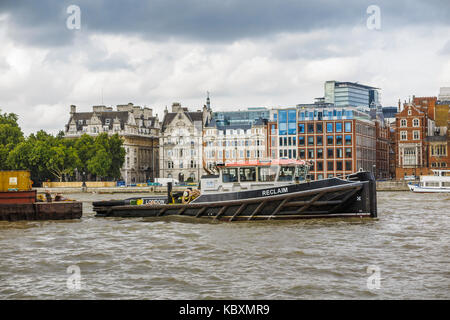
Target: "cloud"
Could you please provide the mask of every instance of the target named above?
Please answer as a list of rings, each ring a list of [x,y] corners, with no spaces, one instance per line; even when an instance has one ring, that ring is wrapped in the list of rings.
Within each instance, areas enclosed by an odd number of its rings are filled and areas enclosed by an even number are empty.
[[[366,8],[372,1],[347,1],[344,7],[341,1],[247,1],[228,0],[220,1],[180,0],[140,1],[42,1],[0,1],[0,105],[4,112],[17,112],[23,129],[28,134],[43,128],[54,133],[63,129],[69,118],[69,105],[76,104],[79,111],[90,111],[92,105],[104,104],[110,106],[132,102],[137,105],[152,107],[161,119],[164,107],[176,101],[195,110],[205,104],[206,92],[210,90],[213,110],[228,110],[258,106],[285,106],[313,102],[314,98],[323,96],[323,83],[327,80],[354,81],[382,88],[382,105],[392,105],[410,95],[436,95],[439,87],[450,85],[448,55],[450,27],[448,21],[442,19],[449,5],[448,1],[378,1],[381,9],[381,30],[373,31],[366,27]],[[67,30],[66,25],[66,6],[77,3],[81,9],[81,30]]]
[[[231,42],[245,38],[266,37],[276,33],[308,32],[312,30],[347,26],[352,27],[365,26],[368,15],[365,10],[374,1],[362,0],[347,0],[344,6],[340,0],[323,0],[309,1],[287,0],[278,1],[266,0],[208,0],[151,0],[147,1],[137,0],[124,1],[118,0],[102,0],[96,1],[82,0],[42,1],[4,0],[0,6],[0,12],[8,13],[11,26],[10,31],[15,39],[36,46],[51,46],[70,45],[77,34],[92,33],[131,35],[138,36],[149,41],[165,41],[169,38],[186,39],[193,41],[216,42]],[[445,0],[424,1],[414,0],[391,1],[380,0],[376,4],[381,8],[382,28],[388,29],[408,25],[450,25],[446,15],[450,10],[450,3]],[[81,10],[81,30],[75,31],[66,29],[67,6],[77,4]]]

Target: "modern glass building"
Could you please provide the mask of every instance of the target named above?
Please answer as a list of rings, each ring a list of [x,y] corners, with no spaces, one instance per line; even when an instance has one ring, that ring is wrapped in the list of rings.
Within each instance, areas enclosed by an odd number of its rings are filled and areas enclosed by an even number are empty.
[[[324,102],[333,104],[337,107],[351,106],[358,107],[364,106],[369,108],[372,104],[376,106],[380,104],[380,93],[378,88],[363,85],[356,83],[348,82],[326,81],[325,84],[325,93]]]
[[[269,120],[269,110],[264,107],[256,107],[254,108],[248,108],[247,110],[239,111],[220,111],[212,113],[212,119],[216,124],[218,126],[222,127],[232,125],[250,125],[254,124],[259,120]]]

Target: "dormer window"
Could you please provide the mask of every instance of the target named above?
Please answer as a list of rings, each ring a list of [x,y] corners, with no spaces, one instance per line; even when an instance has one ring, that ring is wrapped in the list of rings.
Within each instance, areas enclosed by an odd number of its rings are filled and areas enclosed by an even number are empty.
[[[412,110],[410,109],[408,109],[408,115],[412,115]]]
[[[106,125],[110,125],[110,119],[105,119],[105,123]]]

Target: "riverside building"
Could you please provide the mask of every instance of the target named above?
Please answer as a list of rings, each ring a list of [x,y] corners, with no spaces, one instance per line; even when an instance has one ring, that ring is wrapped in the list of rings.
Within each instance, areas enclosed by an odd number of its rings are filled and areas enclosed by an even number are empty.
[[[450,158],[449,154],[450,140],[449,128],[450,124],[450,101],[443,100],[439,100],[435,97],[413,97],[412,101],[404,103],[402,111],[396,115],[396,179],[403,179],[406,177],[432,174],[432,169],[448,169],[450,166]],[[441,90],[440,99],[445,99],[442,88]]]
[[[301,159],[312,162],[311,174],[313,179],[319,179],[350,174],[361,169],[373,172],[376,166],[376,128],[368,113],[353,107],[337,107],[319,102],[315,104],[298,105],[294,108],[278,109],[272,110],[268,128],[269,137],[268,142],[269,153],[274,160],[278,158]]]
[[[96,136],[101,133],[107,133],[110,135],[117,133],[123,140],[123,146],[126,152],[125,161],[121,171],[122,179],[128,184],[144,182],[148,180],[152,181],[158,176],[159,170],[159,135],[160,129],[158,117],[153,115],[152,109],[145,107],[135,106],[131,103],[124,105],[118,105],[115,112],[112,107],[100,106],[93,106],[93,112],[77,112],[76,106],[72,105],[70,109],[70,118],[68,123],[65,127],[65,138],[78,138],[85,134],[92,136]]]
[[[257,112],[252,107],[246,111],[242,111],[215,113],[215,117],[204,130],[204,157],[207,168],[210,172],[214,172],[215,164],[220,163],[226,163],[240,161],[250,161],[267,159],[267,119],[263,119],[264,115],[268,117],[269,111],[263,108]]]
[[[180,103],[173,103],[171,113],[166,109],[164,113],[164,117],[161,129],[160,142],[160,178],[173,178],[181,182],[198,182],[202,175],[206,173],[204,169],[203,148],[203,129],[210,122],[211,113],[209,102],[202,109],[194,112],[190,111],[186,107],[182,107]]]

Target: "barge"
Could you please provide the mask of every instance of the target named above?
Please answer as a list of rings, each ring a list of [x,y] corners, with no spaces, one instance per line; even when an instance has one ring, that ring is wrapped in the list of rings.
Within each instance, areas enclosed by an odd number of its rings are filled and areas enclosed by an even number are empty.
[[[201,180],[201,193],[194,190],[187,190],[182,194],[173,193],[169,184],[167,197],[153,197],[133,198],[116,201],[101,201],[92,203],[97,217],[150,217],[179,216],[226,221],[274,220],[312,218],[351,217],[377,217],[376,186],[373,174],[369,172],[359,172],[349,175],[345,179],[337,177],[314,181],[309,180],[309,164],[303,161],[282,159],[277,161],[238,162],[217,166],[218,174],[203,176]]]
[[[39,201],[37,197],[37,192],[31,188],[32,183],[30,179],[30,171],[0,171],[0,220],[10,221],[31,220],[52,220],[79,219],[82,215],[82,203],[75,201],[51,201],[51,196],[49,193],[47,196],[48,201]]]

